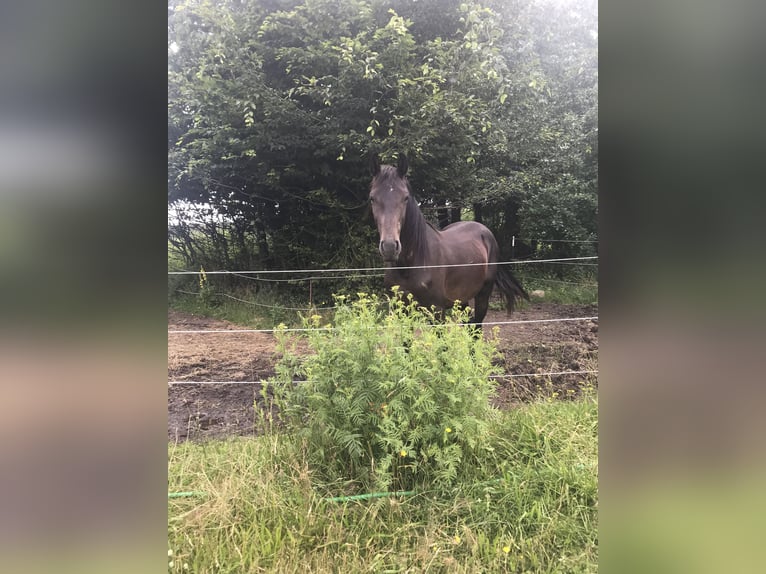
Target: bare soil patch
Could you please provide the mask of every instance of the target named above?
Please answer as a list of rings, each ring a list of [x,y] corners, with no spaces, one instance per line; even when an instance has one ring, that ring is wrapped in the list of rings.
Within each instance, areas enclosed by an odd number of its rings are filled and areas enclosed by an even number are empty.
[[[255,404],[264,409],[260,384],[245,383],[266,379],[274,374],[276,353],[274,336],[267,333],[192,333],[188,334],[168,334],[168,380],[181,383],[243,381],[239,384],[172,384],[168,386],[168,440],[200,439],[235,435],[251,435],[256,433]],[[516,375],[568,371],[597,370],[598,320],[550,323],[530,323],[499,326],[499,347],[503,357],[499,361],[507,375]],[[495,403],[503,409],[541,395],[564,399],[574,398],[580,394],[584,385],[597,386],[595,374],[567,375],[507,378],[499,380]],[[536,303],[526,309],[516,311],[510,320],[526,321],[572,317],[589,317],[598,315],[597,305],[563,305],[548,303]],[[236,330],[242,328],[225,321],[168,310],[168,330]],[[484,322],[508,321],[505,311],[490,311]]]

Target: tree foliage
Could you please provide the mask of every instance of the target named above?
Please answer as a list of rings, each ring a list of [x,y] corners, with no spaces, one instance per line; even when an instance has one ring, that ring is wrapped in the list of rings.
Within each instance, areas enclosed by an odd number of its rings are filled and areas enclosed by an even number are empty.
[[[407,152],[412,162],[411,182],[424,210],[453,208],[453,216],[481,218],[497,235],[506,258],[511,237],[590,240],[596,237],[597,141],[597,85],[596,6],[541,0],[418,0],[262,0],[170,1],[168,27],[168,201],[173,213],[168,239],[189,265],[237,269],[375,265],[376,241],[366,202],[369,179],[367,156],[374,150],[390,161],[401,151]],[[551,244],[557,254],[579,254],[583,244]]]

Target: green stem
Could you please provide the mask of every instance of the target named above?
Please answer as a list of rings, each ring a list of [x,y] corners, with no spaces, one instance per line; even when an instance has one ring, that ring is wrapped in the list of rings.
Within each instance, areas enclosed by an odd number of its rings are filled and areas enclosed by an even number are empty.
[[[206,494],[205,492],[197,491],[191,491],[187,492],[172,492],[168,493],[168,498],[194,497],[201,496],[205,496]]]
[[[325,501],[330,502],[343,502],[359,500],[363,500],[393,496],[407,496],[415,494],[415,491],[397,491],[393,492],[379,492],[348,496],[342,496],[322,499]]]
[[[344,502],[396,496],[410,496],[417,493],[413,490],[411,491],[377,492],[346,496],[341,496],[321,499],[327,502]],[[168,493],[168,498],[192,497],[205,496],[206,492],[196,491],[191,491],[187,492],[176,492]],[[503,479],[492,479],[474,484],[477,486],[484,484],[499,483]]]

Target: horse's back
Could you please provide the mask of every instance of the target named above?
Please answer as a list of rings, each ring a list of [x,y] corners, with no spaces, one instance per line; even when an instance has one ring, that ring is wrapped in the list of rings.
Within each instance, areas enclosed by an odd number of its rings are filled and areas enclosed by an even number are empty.
[[[492,233],[487,227],[480,223],[475,221],[460,221],[450,224],[441,230],[440,235],[444,242],[457,244],[459,243],[472,241],[484,245],[488,253],[497,251],[497,242]]]
[[[483,224],[476,221],[459,221],[448,225],[441,230],[441,234],[452,235],[467,235],[488,236],[493,237],[492,232]]]
[[[459,222],[452,223],[444,227],[441,231],[442,233],[449,232],[465,231],[472,230],[477,232],[483,230],[488,232],[488,228],[482,224],[476,221],[457,221]]]

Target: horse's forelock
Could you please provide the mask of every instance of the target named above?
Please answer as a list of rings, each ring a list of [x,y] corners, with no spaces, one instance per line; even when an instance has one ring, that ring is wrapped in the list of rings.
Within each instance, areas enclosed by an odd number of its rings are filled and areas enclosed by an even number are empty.
[[[409,189],[408,182],[406,177],[400,177],[396,167],[388,165],[382,165],[378,174],[373,178],[371,188],[384,187],[393,187],[397,188],[403,185],[408,191]]]

